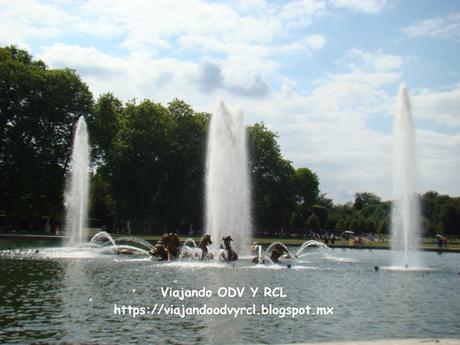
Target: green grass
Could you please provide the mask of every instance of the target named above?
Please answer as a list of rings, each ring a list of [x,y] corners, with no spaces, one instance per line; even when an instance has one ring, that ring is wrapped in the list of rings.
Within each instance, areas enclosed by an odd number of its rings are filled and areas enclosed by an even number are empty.
[[[274,242],[281,242],[287,245],[298,246],[304,243],[307,239],[279,238],[254,238],[253,241],[262,244],[266,245],[270,244]],[[421,247],[426,248],[437,248],[437,245],[435,239],[429,238],[423,238]],[[375,241],[371,242],[366,241],[363,246],[370,247],[380,247],[389,248],[391,243],[387,242],[377,242]],[[145,235],[133,234],[132,236],[140,237],[147,241],[154,242],[159,240],[163,236],[157,235]],[[455,240],[448,243],[447,249],[456,249],[460,250],[460,244],[459,240]],[[354,243],[347,240],[336,240],[334,244],[337,246],[347,246]],[[201,236],[191,236],[196,242],[200,240]],[[114,237],[126,236],[126,234],[110,234]],[[185,240],[188,236],[180,235],[180,240]]]

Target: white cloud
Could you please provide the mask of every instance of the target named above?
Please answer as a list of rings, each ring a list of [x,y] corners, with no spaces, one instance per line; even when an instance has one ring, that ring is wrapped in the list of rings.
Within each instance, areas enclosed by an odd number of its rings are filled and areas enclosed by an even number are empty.
[[[321,34],[313,34],[305,37],[294,42],[277,47],[272,50],[271,54],[282,53],[288,52],[297,54],[300,52],[309,56],[311,55],[313,51],[317,51],[322,49],[326,43],[326,37]]]
[[[372,191],[386,199],[392,198],[392,162],[393,142],[392,133],[380,133],[368,128],[367,124],[374,114],[381,114],[393,119],[396,103],[396,95],[401,78],[400,63],[395,64],[391,71],[378,72],[381,68],[377,63],[370,66],[360,66],[356,63],[346,73],[330,74],[327,78],[317,81],[314,89],[306,95],[293,91],[292,85],[296,83],[285,80],[285,87],[282,92],[273,95],[269,102],[261,101],[243,101],[243,108],[255,120],[262,120],[278,132],[284,155],[293,161],[296,166],[308,166],[319,174],[321,190],[337,201],[344,202],[353,198],[353,193],[359,191]],[[453,134],[438,133],[432,130],[417,130],[418,171],[419,175],[418,190],[422,192],[429,190],[435,190],[453,195],[460,195],[460,188],[456,172],[460,170],[460,132]],[[450,123],[454,123],[458,117],[458,93],[460,88],[456,86],[446,91],[426,90],[415,92],[412,98],[413,110],[415,119],[433,114],[450,114]],[[386,91],[389,85],[395,93]],[[366,56],[373,53],[361,52]]]
[[[288,35],[293,26],[305,27],[327,7],[324,0],[314,0],[290,2],[284,5],[268,4],[262,1],[254,1],[243,4],[239,3],[210,2],[202,0],[160,0],[156,1],[138,0],[128,3],[123,0],[98,0],[75,2],[47,2],[40,0],[20,0],[0,3],[0,22],[4,29],[0,31],[0,42],[27,42],[31,40],[48,39],[61,40],[65,37],[98,37],[118,40],[120,46],[129,51],[146,50],[153,52],[165,50],[189,49],[193,48],[200,52],[204,50],[227,54],[233,54],[236,50],[242,53],[248,47],[272,47],[275,37]],[[321,41],[314,41],[311,48],[321,45]]]
[[[324,74],[322,78],[303,86],[301,79],[292,79],[280,74],[289,53],[309,58],[325,47],[327,40],[325,33],[309,30],[309,25],[320,17],[330,15],[333,9],[339,7],[362,13],[378,13],[384,9],[385,1],[336,0],[331,3],[324,0],[294,1],[283,4],[259,0],[224,3],[195,0],[148,1],[136,0],[128,4],[123,0],[107,0],[52,2],[18,0],[0,3],[0,25],[9,29],[0,31],[0,41],[34,47],[39,57],[52,67],[73,67],[89,85],[95,95],[108,91],[125,100],[149,98],[166,103],[179,96],[199,111],[211,111],[219,94],[231,105],[243,108],[248,122],[263,121],[280,135],[280,142],[284,155],[298,166],[309,166],[320,175],[322,191],[340,201],[350,200],[356,191],[373,191],[385,198],[390,198],[392,135],[374,131],[367,126],[376,114],[392,119],[395,104],[395,95],[405,67],[414,58],[390,53],[381,49],[373,51],[350,49],[337,62],[340,72]],[[418,130],[421,181],[420,190],[435,189],[445,193],[460,194],[460,189],[455,172],[459,170],[460,135]],[[413,91],[412,100],[415,117],[451,128],[458,128],[460,89],[459,85],[444,90],[426,89]],[[86,48],[79,43],[62,43],[58,42],[90,42]],[[31,11],[22,11],[27,6]]]
[[[208,97],[201,93],[193,92],[199,72],[199,67],[196,63],[181,61],[170,58],[160,58],[154,59],[146,53],[133,53],[126,57],[114,57],[101,52],[95,48],[87,48],[76,46],[67,46],[59,43],[43,50],[39,57],[52,67],[69,67],[75,69],[89,85],[95,96],[105,92],[112,92],[117,96],[126,100],[135,98],[140,99],[148,98],[163,102],[169,102],[175,97],[179,96],[190,102],[192,98],[199,104]]]
[[[312,20],[316,17],[323,15],[327,13],[327,2],[323,0],[299,0],[297,1],[292,1],[288,2],[283,6],[279,12],[279,16],[283,21],[285,23],[285,27],[289,29],[298,29],[303,28],[311,24]]]
[[[238,106],[245,112],[248,124],[263,120],[268,127],[278,132],[283,154],[297,166],[308,166],[320,175],[321,190],[342,203],[352,198],[355,191],[372,191],[385,198],[391,198],[392,135],[369,130],[367,123],[375,113],[393,116],[397,86],[401,78],[401,70],[380,71],[378,66],[367,66],[361,56],[374,53],[361,52],[355,59],[363,64],[360,69],[357,62],[345,72],[338,74],[331,74],[315,82],[313,90],[305,94],[299,93],[295,82],[285,78],[283,91],[266,90],[267,85],[256,75],[240,80],[231,78],[233,71],[237,74],[239,65],[245,65],[245,61],[234,61],[235,70],[224,60],[195,63],[135,53],[123,58],[116,58],[92,48],[73,46],[55,45],[46,49],[40,57],[49,64],[57,67],[68,66],[76,69],[96,94],[107,91],[125,99],[138,98],[149,98],[166,103],[175,97],[181,97],[199,111],[212,111],[216,99],[221,95],[232,106]],[[419,172],[421,176],[420,191],[434,189],[444,193],[460,194],[455,172],[459,170],[460,134],[450,135],[424,130],[418,130]],[[449,114],[449,121],[456,121],[460,86],[445,91],[425,90],[414,92],[412,100],[415,117],[439,121],[439,114]],[[276,70],[277,66],[264,66],[258,72],[271,69]],[[384,91],[389,86],[394,86],[394,94]]]
[[[56,42],[42,47],[43,55],[53,54],[52,62],[56,65],[63,66],[62,61],[76,67],[87,76],[103,72],[109,79],[114,73],[109,70],[110,63],[99,63],[110,58],[108,53],[97,61],[92,56],[101,56],[103,49],[95,53],[94,48],[78,49],[77,45],[69,45],[77,52],[74,58],[58,53],[68,50],[62,42],[66,42],[68,37],[87,38],[91,43],[96,35],[104,46],[104,39],[110,39],[119,52],[112,60],[132,79],[136,68],[149,67],[149,63],[132,60],[142,52],[149,52],[149,56],[175,56],[171,61],[180,66],[194,66],[194,70],[199,70],[199,64],[208,60],[216,62],[221,70],[226,91],[248,96],[263,95],[270,91],[267,80],[278,72],[280,55],[293,50],[310,56],[324,46],[326,39],[321,33],[307,34],[300,41],[297,35],[290,38],[283,37],[286,49],[280,48],[278,41],[281,36],[289,35],[293,22],[297,27],[305,27],[327,7],[324,0],[300,1],[279,5],[258,1],[243,4],[239,3],[210,2],[202,0],[137,0],[129,4],[122,0],[97,0],[77,2],[44,2],[40,0],[32,0],[25,4],[20,0],[7,6],[0,4],[0,12],[11,22],[10,29],[18,35],[11,40],[26,47],[28,41],[42,37]],[[95,63],[90,65],[82,61],[74,61],[80,57]],[[24,8],[30,8],[29,12],[22,13]],[[135,65],[123,68],[128,62]],[[123,89],[122,95],[132,92]],[[166,74],[177,75],[168,70]],[[102,89],[100,84],[96,90]],[[56,60],[62,58],[61,63]]]
[[[380,72],[385,72],[399,70],[406,64],[413,60],[413,58],[408,56],[403,56],[385,53],[382,49],[372,52],[366,52],[356,48],[352,49],[349,49],[342,58],[338,60],[339,63],[347,66],[353,70],[368,70]]]
[[[306,42],[312,50],[319,50],[323,48],[326,42],[326,39],[324,35],[318,34],[314,34],[316,35],[311,35],[306,37]]]
[[[332,0],[333,6],[340,8],[344,8],[349,9],[355,12],[372,13],[377,13],[381,12],[384,8],[386,4],[386,0]]]
[[[416,117],[423,119],[432,121],[440,126],[443,126],[449,128],[460,128],[460,85],[456,85],[449,89],[439,91],[427,89],[415,91],[412,97],[413,111]]]
[[[460,171],[460,132],[453,135],[444,134],[428,130],[418,130],[416,134],[417,146],[417,151],[419,159],[419,167],[418,171],[419,183],[419,190],[423,191],[434,190],[444,194],[456,195],[460,195],[460,189],[458,181],[458,171]]]
[[[119,28],[110,24],[107,18],[96,18],[89,16],[84,17],[79,14],[69,10],[63,6],[59,6],[55,3],[35,0],[31,1],[25,0],[19,0],[15,1],[5,1],[0,4],[0,43],[7,44],[29,45],[32,43],[43,42],[50,39],[57,39],[63,35],[70,34],[70,35],[87,34],[94,36],[102,37],[111,36],[119,33]],[[62,1],[61,5],[66,4]]]
[[[401,29],[406,34],[411,37],[419,37],[442,38],[453,38],[456,40],[460,40],[460,13],[452,13],[448,15],[443,17],[437,17],[428,19],[420,20],[416,22],[412,25]]]

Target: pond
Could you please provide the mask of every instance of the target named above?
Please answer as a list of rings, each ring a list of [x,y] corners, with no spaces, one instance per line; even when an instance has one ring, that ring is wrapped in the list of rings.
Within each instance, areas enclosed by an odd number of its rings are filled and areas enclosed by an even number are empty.
[[[2,248],[22,248],[0,250],[0,343],[73,343],[78,342],[104,344],[122,343],[183,344],[272,344],[302,342],[436,337],[460,338],[460,254],[421,252],[422,261],[433,271],[408,272],[375,270],[375,266],[382,267],[390,264],[390,250],[356,250],[307,248],[304,256],[289,269],[286,262],[279,265],[255,265],[246,257],[234,264],[190,261],[161,262],[140,256],[134,257],[104,254],[90,255],[62,255],[67,249],[45,249],[50,243],[1,241]],[[208,296],[180,297],[180,293],[200,294],[204,287]],[[239,315],[228,314],[231,307],[247,309]],[[191,308],[196,315],[181,315],[181,311]],[[287,314],[295,309],[304,313],[293,317]],[[178,293],[162,295],[167,287]],[[242,296],[230,297],[224,294],[232,291]],[[139,315],[133,316],[134,308],[138,308]],[[246,314],[246,310],[255,311],[255,315]],[[144,314],[140,316],[140,308],[144,308]],[[125,305],[125,315],[120,311]],[[267,311],[270,306],[271,316]]]

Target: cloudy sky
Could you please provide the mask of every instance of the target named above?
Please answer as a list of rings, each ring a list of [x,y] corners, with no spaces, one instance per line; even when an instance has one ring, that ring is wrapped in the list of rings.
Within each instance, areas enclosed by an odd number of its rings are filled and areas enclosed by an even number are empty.
[[[166,103],[177,97],[185,100],[197,110],[212,112],[218,99],[222,97],[230,107],[244,111],[247,125],[261,121],[278,133],[283,155],[297,167],[308,166],[319,175],[321,190],[338,202],[351,201],[354,192],[371,191],[386,199],[391,197],[392,132],[398,86],[403,79],[407,82],[413,107],[418,157],[418,191],[435,190],[457,196],[460,190],[460,2],[428,0],[318,0],[284,1],[247,0],[235,1],[169,0],[97,0],[91,1],[51,0],[0,1],[0,45],[14,44],[26,49],[52,67],[68,67],[76,69],[95,95],[110,91],[123,100],[147,98]]]

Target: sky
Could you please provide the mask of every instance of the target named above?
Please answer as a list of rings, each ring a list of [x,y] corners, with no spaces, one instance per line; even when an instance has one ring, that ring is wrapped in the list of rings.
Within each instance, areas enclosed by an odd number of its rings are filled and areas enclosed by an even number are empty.
[[[13,44],[27,50],[52,68],[68,67],[76,70],[96,96],[109,91],[124,101],[149,99],[166,104],[175,98],[183,99],[198,111],[213,112],[219,99],[223,99],[230,109],[241,110],[248,125],[261,122],[278,134],[283,156],[297,168],[306,166],[316,172],[320,181],[320,190],[339,203],[350,201],[356,192],[374,192],[386,200],[393,197],[392,179],[393,145],[393,127],[398,89],[402,80],[407,83],[414,117],[417,159],[417,190],[421,193],[431,190],[454,196],[460,196],[460,0],[316,0],[282,1],[247,0],[234,1],[174,0],[96,0],[90,1],[50,0],[0,0],[0,46]]]

